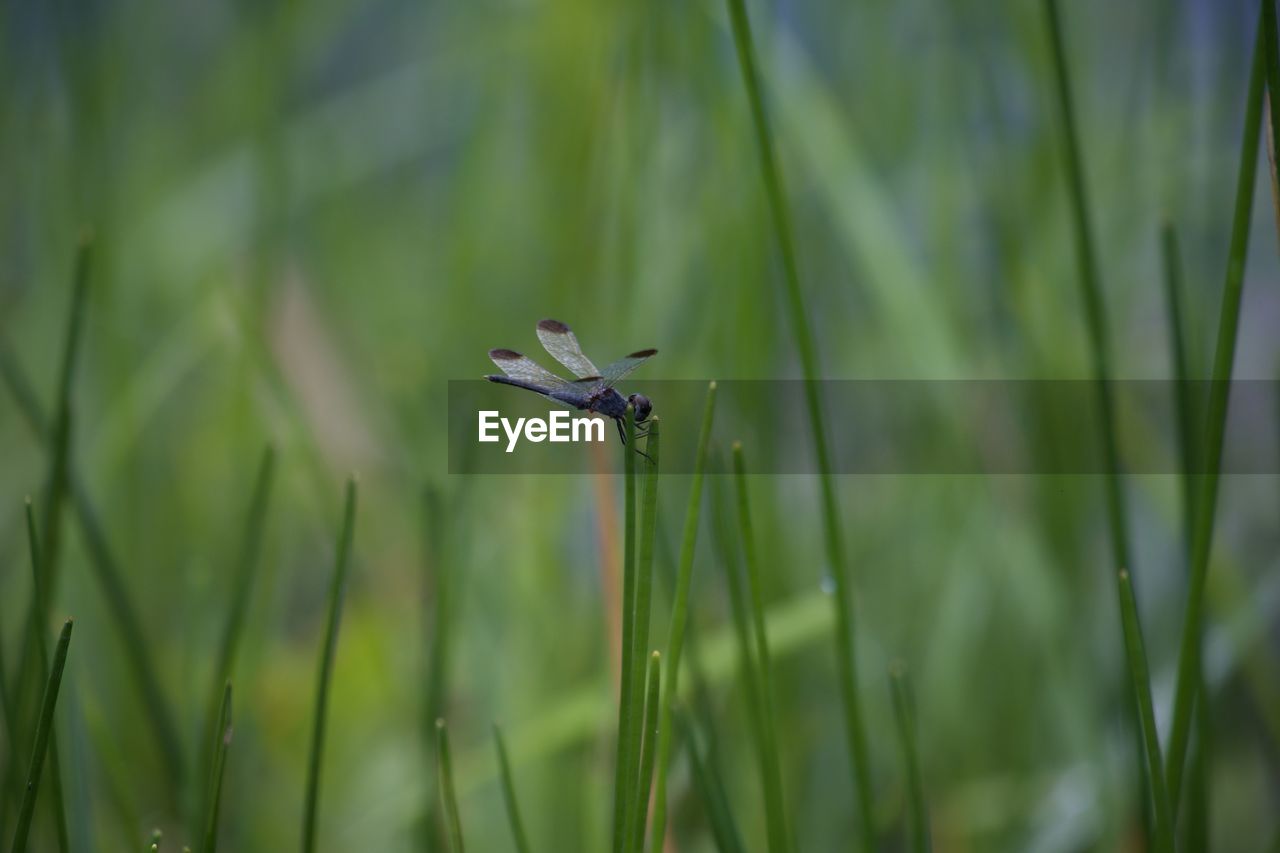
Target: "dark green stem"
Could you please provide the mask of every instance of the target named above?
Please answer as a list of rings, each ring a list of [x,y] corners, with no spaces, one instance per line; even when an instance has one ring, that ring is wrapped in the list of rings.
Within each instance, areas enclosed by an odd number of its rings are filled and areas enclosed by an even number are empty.
[[[44,761],[54,725],[54,713],[64,669],[73,625],[72,620],[67,620],[64,624],[54,653],[52,665],[44,692],[35,735],[35,743],[30,761],[27,782],[18,816],[16,829],[11,849],[12,853],[25,853]]]

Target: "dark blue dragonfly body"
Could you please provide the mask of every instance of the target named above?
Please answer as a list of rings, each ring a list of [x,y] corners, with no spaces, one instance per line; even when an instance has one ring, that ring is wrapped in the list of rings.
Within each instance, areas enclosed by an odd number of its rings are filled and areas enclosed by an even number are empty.
[[[651,413],[652,403],[641,394],[632,394],[624,398],[615,388],[615,384],[656,353],[654,349],[637,351],[599,370],[582,352],[576,337],[566,324],[546,318],[537,324],[537,335],[548,353],[577,377],[574,381],[566,380],[544,369],[530,358],[512,350],[492,348],[488,355],[504,373],[484,377],[490,381],[526,389],[573,409],[593,412],[614,420],[625,444],[623,422],[628,404],[634,406],[637,425],[643,423]]]

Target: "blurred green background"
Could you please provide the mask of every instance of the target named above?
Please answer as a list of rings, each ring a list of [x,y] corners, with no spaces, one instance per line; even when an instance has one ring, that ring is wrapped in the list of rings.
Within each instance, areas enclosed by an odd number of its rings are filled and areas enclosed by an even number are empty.
[[[288,850],[298,839],[315,673],[345,475],[357,472],[361,493],[351,581],[337,654],[320,811],[321,850],[421,850],[435,786],[427,698],[439,572],[452,578],[445,698],[469,848],[510,850],[489,734],[491,720],[504,724],[535,849],[601,851],[609,831],[614,725],[606,568],[619,521],[621,477],[450,477],[446,471],[446,381],[490,372],[489,346],[536,352],[533,323],[554,316],[575,326],[589,355],[659,348],[642,380],[799,377],[745,97],[724,7],[716,2],[174,2],[4,3],[0,23],[0,335],[50,412],[79,232],[96,235],[74,403],[73,466],[99,513],[171,708],[189,776],[205,751],[201,726],[259,456],[272,443],[278,470],[235,677],[235,740],[225,778],[223,849]],[[823,373],[828,378],[1079,378],[1089,376],[1042,4],[1023,0],[750,3]],[[904,800],[885,667],[900,657],[915,678],[924,783],[938,850],[1140,849],[1141,809],[1100,482],[1098,477],[840,477],[878,816],[886,847],[901,846]],[[1118,376],[1153,379],[1171,374],[1157,230],[1166,217],[1182,237],[1193,375],[1207,375],[1226,253],[1256,4],[1085,0],[1064,5],[1066,33]],[[1266,850],[1280,811],[1278,480],[1262,476],[1225,479],[1210,583],[1206,662],[1213,711],[1211,835],[1221,850]],[[191,844],[192,787],[169,772],[74,515],[68,510],[56,614],[77,618],[58,721],[74,850],[139,849],[153,826]],[[831,648],[816,482],[806,477],[758,477],[751,482],[774,646],[787,803],[800,851],[847,850],[854,821]],[[1185,586],[1177,477],[1128,478],[1138,585],[1160,725],[1167,734]],[[735,816],[754,850],[764,822],[733,655],[724,585],[705,517],[695,567],[693,618]],[[0,630],[12,674],[32,593],[21,501],[43,495],[48,458],[7,392],[0,411]],[[1276,242],[1264,161],[1260,169],[1236,376],[1274,379],[1280,321]],[[654,642],[665,643],[672,562],[689,482],[664,476]],[[672,835],[680,852],[712,849],[703,806],[680,756],[672,769]],[[724,451],[749,413],[719,412],[714,441]],[[32,849],[54,849],[48,814],[40,811]],[[1049,408],[1028,414],[1027,430],[1051,429]]]

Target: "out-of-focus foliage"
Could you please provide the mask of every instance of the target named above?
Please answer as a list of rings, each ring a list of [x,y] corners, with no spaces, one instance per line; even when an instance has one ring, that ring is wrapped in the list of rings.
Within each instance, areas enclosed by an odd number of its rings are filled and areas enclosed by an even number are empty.
[[[468,849],[501,851],[510,845],[489,726],[501,722],[534,849],[600,851],[608,835],[613,717],[607,558],[619,559],[620,483],[609,477],[451,477],[446,473],[445,381],[489,373],[488,347],[533,348],[532,324],[545,315],[573,323],[589,353],[659,347],[650,378],[793,378],[800,372],[783,313],[777,260],[725,9],[714,2],[121,2],[5,4],[0,18],[0,334],[51,410],[77,234],[92,226],[95,251],[74,402],[73,464],[99,511],[179,727],[189,770],[200,765],[209,685],[261,447],[275,445],[277,481],[235,676],[235,740],[222,781],[223,849],[288,850],[299,836],[315,671],[345,474],[357,472],[362,500],[333,682],[319,824],[320,850],[417,850],[435,793],[434,712],[447,716]],[[1078,378],[1088,370],[1041,3],[795,0],[751,7],[823,370],[829,378]],[[1123,848],[1142,830],[1133,733],[1097,477],[841,477],[878,815],[885,838],[901,844],[906,796],[885,671],[899,657],[912,669],[920,763],[934,844],[942,850]],[[1086,165],[1118,374],[1138,378],[1170,375],[1157,228],[1168,217],[1183,241],[1192,374],[1206,376],[1221,284],[1255,10],[1253,3],[1063,3]],[[1210,796],[1214,838],[1230,849],[1261,849],[1274,828],[1280,758],[1276,477],[1226,478],[1210,590],[1206,661],[1214,723]],[[201,782],[170,780],[70,510],[54,619],[73,613],[77,623],[58,710],[62,769],[75,850],[130,849],[158,824],[171,845],[196,838]],[[751,487],[776,666],[777,716],[789,818],[800,850],[844,850],[853,814],[831,650],[816,485],[805,477],[754,478]],[[763,812],[735,663],[728,602],[704,520],[690,610],[716,722],[716,756],[745,838],[763,838]],[[1138,588],[1159,721],[1167,729],[1185,586],[1176,477],[1128,478]],[[31,595],[21,500],[41,496],[48,459],[7,393],[0,408],[0,627],[12,679]],[[1236,375],[1273,378],[1280,321],[1275,234],[1261,168]],[[688,477],[664,478],[654,638],[662,642]],[[671,770],[671,827],[680,851],[711,850],[711,832],[683,757]],[[435,581],[447,569],[451,647],[442,708],[427,711]],[[717,414],[719,455],[751,423]],[[1028,411],[1028,431],[1051,429],[1049,407]],[[37,849],[53,845],[52,821],[38,812]]]

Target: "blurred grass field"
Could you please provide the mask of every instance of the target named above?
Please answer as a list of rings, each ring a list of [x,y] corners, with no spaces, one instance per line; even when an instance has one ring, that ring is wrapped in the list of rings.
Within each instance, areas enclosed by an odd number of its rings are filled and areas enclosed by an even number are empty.
[[[435,715],[446,718],[468,850],[513,849],[489,726],[501,724],[532,849],[607,850],[614,769],[616,562],[621,560],[622,457],[611,444],[597,477],[448,475],[446,381],[489,373],[488,347],[534,348],[533,323],[558,316],[603,357],[653,345],[661,352],[635,380],[797,378],[802,375],[729,18],[723,3],[166,3],[126,0],[82,5],[17,3],[0,8],[0,346],[27,377],[51,424],[80,234],[93,233],[71,408],[70,469],[99,518],[174,726],[180,774],[138,682],[72,499],[62,511],[59,579],[46,630],[50,648],[65,615],[76,619],[56,716],[59,759],[72,850],[141,849],[158,826],[165,850],[200,849],[212,683],[264,447],[274,449],[274,475],[234,667],[234,734],[223,781],[219,842],[223,850],[290,850],[300,837],[317,670],[347,474],[358,476],[359,507],[332,683],[317,827],[319,851],[444,849],[436,805]],[[1091,368],[1043,2],[793,2],[749,5],[821,375],[830,379],[1088,379]],[[934,848],[948,850],[1143,850],[1145,808],[1100,476],[838,476],[877,831],[883,849],[907,849],[910,799],[887,671],[896,660],[910,671],[921,781]],[[1178,229],[1190,375],[1210,376],[1258,14],[1255,3],[1081,1],[1061,9],[1116,378],[1171,377],[1170,328],[1162,285],[1160,225]],[[1204,663],[1211,721],[1205,801],[1214,849],[1268,850],[1280,827],[1280,595],[1276,476],[1223,477],[1208,584]],[[748,477],[768,626],[784,802],[796,851],[852,850],[857,822],[832,645],[833,612],[816,477]],[[764,849],[765,817],[714,518],[733,518],[733,478],[707,478],[681,680],[700,669],[725,798],[749,850]],[[1160,734],[1170,732],[1187,575],[1179,477],[1136,474],[1125,479],[1133,564]],[[15,684],[34,594],[22,500],[44,512],[52,458],[8,387],[0,398],[0,677]],[[1280,358],[1277,240],[1266,157],[1260,150],[1234,376],[1271,381]],[[652,645],[664,651],[689,476],[660,477]],[[680,852],[718,849],[686,752],[675,750],[669,778],[670,841]],[[712,460],[727,471],[730,447],[762,413],[717,411]],[[57,850],[46,771],[29,850]],[[0,732],[4,765],[24,775],[30,748]],[[1054,412],[1050,401],[1027,412],[1027,433],[1051,435]],[[18,801],[3,778],[3,838],[8,846]],[[1185,793],[1178,849],[1197,849],[1189,820]],[[662,421],[663,432],[695,435],[699,424]]]

